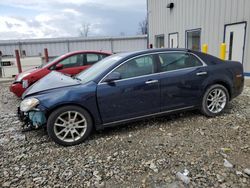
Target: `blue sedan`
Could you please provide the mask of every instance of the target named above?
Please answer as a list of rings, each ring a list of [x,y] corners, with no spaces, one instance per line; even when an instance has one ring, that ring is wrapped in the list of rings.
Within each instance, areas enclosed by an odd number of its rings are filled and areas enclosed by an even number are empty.
[[[82,142],[89,136],[93,129],[99,130],[106,127],[170,113],[194,109],[199,109],[204,115],[212,117],[221,114],[230,100],[237,96],[242,92],[244,83],[243,68],[241,63],[233,61],[224,61],[213,56],[194,51],[183,49],[153,49],[143,51],[119,54],[113,55],[104,59],[85,71],[74,77],[70,77],[58,72],[52,72],[32,86],[23,94],[23,99],[18,110],[20,119],[30,128],[34,128],[45,127],[51,139],[61,145],[68,146],[78,144]]]

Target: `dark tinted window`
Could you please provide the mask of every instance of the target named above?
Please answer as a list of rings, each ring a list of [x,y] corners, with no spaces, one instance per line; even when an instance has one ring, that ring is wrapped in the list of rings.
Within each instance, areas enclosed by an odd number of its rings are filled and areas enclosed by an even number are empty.
[[[156,47],[157,48],[164,48],[164,35],[158,35],[155,37],[156,41],[155,43]]]
[[[159,54],[159,57],[161,66],[161,70],[162,72],[167,71],[177,70],[180,69],[192,67],[201,66],[202,64],[197,58],[190,54],[186,53],[162,53],[164,54]]]
[[[201,32],[201,30],[197,29],[199,30],[188,31],[186,32],[187,42],[187,48],[190,49],[197,51],[201,50],[200,49]]]
[[[116,69],[115,72],[119,72],[121,74],[121,78],[123,79],[130,78],[134,77],[141,76],[154,73],[154,66],[153,57],[151,56],[145,56],[143,57],[139,57],[129,61],[125,63]]]

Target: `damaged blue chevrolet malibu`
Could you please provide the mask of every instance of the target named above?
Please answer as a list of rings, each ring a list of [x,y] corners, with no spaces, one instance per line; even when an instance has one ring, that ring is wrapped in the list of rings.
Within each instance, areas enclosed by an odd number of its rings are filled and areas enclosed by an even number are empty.
[[[20,105],[18,112],[20,119],[32,128],[45,127],[50,138],[57,143],[64,146],[69,146],[78,144],[84,141],[90,134],[93,129],[99,130],[111,126],[132,121],[184,110],[199,109],[204,115],[212,117],[221,114],[230,100],[237,96],[242,92],[244,83],[243,68],[241,63],[233,61],[223,61],[213,56],[194,51],[183,49],[153,49],[143,51],[119,54],[113,55],[102,60],[90,68],[74,77],[70,77],[58,72],[52,72],[32,86],[23,94],[23,100]]]

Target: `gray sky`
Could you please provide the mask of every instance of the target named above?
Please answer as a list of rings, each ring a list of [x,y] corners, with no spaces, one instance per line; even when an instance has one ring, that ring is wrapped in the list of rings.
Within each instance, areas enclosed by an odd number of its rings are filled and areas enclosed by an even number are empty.
[[[88,23],[90,24],[89,36],[118,36],[122,31],[126,35],[135,35],[138,31],[138,23],[144,19],[146,15],[146,0],[35,0],[0,0],[0,40],[7,39],[41,38],[58,37],[70,37],[79,36],[81,24]]]

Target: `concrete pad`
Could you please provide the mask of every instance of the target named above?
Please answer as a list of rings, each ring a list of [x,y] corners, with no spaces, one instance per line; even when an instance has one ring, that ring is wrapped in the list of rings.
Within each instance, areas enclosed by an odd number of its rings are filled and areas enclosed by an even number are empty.
[[[0,78],[0,83],[11,82],[15,81],[14,80],[14,78]]]

